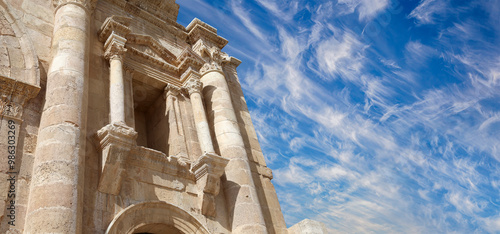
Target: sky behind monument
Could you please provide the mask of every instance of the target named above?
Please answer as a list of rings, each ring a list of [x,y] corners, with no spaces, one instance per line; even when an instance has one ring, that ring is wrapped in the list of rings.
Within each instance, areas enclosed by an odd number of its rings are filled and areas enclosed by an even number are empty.
[[[357,0],[311,1],[256,0],[242,1],[177,0],[180,7],[178,22],[186,26],[195,16],[215,27],[230,43],[222,50],[242,61],[238,73],[268,165],[274,172],[274,182],[288,227],[307,217],[323,222],[332,230],[342,232],[463,233],[500,231],[500,0],[461,1],[443,0]]]

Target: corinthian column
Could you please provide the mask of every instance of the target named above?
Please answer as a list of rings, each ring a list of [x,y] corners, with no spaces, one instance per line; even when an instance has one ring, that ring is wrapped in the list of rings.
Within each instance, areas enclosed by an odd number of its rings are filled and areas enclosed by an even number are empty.
[[[192,106],[197,133],[200,146],[203,154],[212,153],[210,154],[215,154],[208,123],[202,99],[201,92],[202,84],[199,80],[200,74],[190,69],[182,76],[189,76],[189,78],[185,85],[186,89],[188,90]]]
[[[123,74],[123,60],[126,51],[125,46],[126,40],[125,36],[131,32],[129,26],[131,18],[116,16],[111,16],[106,19],[99,32],[99,40],[104,43],[104,57],[109,60],[110,66],[110,88],[109,92],[110,114],[110,123],[121,123],[121,125],[125,125],[125,118],[126,114],[125,109],[126,104],[125,101],[125,82]]]
[[[220,65],[226,55],[222,53],[216,48],[210,48],[210,60],[205,64],[201,70],[201,81],[204,85],[203,92],[207,106],[207,110],[210,121],[213,126],[220,151],[222,157],[230,159],[225,169],[226,180],[223,183],[224,191],[231,221],[233,233],[267,233],[264,219],[251,173],[248,157],[246,151],[230,96],[230,91],[223,72]]]
[[[106,50],[105,55],[104,53],[105,58],[109,60],[110,66],[110,89],[109,93],[110,113],[110,123],[119,123],[117,122],[125,123],[125,85],[123,73],[123,67],[122,63],[124,54],[126,52],[125,45],[126,39],[114,33],[112,33],[106,42],[105,46]]]
[[[88,76],[89,25],[90,15],[97,0],[54,0],[55,12],[52,42],[52,58],[48,72],[45,103],[41,118],[35,159],[33,163],[33,170],[25,228],[25,233],[81,233],[82,229],[84,156],[86,132],[85,122],[86,123]]]

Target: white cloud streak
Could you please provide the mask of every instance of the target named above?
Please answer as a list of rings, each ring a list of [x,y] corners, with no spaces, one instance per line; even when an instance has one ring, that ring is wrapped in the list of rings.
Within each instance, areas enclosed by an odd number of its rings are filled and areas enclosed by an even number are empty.
[[[415,18],[419,24],[432,24],[436,23],[436,19],[438,15],[443,14],[446,10],[447,6],[447,2],[444,0],[421,0],[419,4],[409,15],[410,18]]]

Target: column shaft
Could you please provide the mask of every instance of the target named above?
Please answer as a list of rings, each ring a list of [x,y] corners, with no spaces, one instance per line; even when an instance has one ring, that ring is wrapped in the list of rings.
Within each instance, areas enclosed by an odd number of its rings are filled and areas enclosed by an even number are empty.
[[[41,116],[36,153],[33,165],[33,170],[25,228],[25,233],[81,233],[82,229],[84,156],[86,133],[85,125],[86,121],[88,79],[89,17],[85,8],[79,4],[69,3],[58,7],[55,16],[52,50],[53,57],[48,73],[44,108]]]
[[[223,184],[227,205],[231,219],[233,233],[267,233],[265,224],[261,208],[251,173],[248,157],[246,152],[243,139],[241,135],[233,106],[231,101],[230,92],[223,73],[217,70],[213,70],[203,74],[201,80],[204,86],[203,91],[211,124],[213,124],[216,137],[220,150],[221,156],[230,160],[226,167],[225,171],[226,179]]]
[[[110,123],[121,122],[125,122],[125,93],[123,72],[122,59],[120,55],[115,55],[110,57],[110,94],[109,92],[110,100]]]
[[[192,106],[197,132],[199,143],[203,154],[210,153],[215,153],[215,152],[211,138],[209,127],[200,92],[190,92],[190,98]]]

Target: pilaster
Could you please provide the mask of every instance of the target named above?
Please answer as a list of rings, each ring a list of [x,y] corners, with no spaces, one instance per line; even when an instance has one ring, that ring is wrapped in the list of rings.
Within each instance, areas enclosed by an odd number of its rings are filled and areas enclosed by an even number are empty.
[[[178,97],[182,91],[181,88],[171,84],[168,84],[164,90],[164,94],[166,101],[166,111],[165,115],[168,119],[169,126],[168,145],[168,155],[179,156],[180,160],[185,162],[189,161],[187,154],[187,149],[181,115],[180,110]]]

